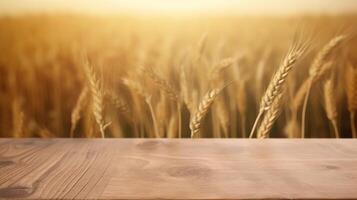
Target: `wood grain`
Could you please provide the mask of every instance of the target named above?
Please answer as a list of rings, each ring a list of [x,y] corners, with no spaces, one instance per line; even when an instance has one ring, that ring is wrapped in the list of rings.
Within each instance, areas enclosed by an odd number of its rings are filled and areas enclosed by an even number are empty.
[[[183,199],[357,199],[357,140],[312,139],[306,140],[272,139],[266,140],[230,139],[183,139],[179,140],[129,139],[0,139],[0,199]]]

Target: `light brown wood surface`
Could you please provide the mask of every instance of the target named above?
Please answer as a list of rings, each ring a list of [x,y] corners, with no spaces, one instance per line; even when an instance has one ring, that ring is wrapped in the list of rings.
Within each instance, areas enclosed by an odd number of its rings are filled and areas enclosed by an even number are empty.
[[[357,140],[312,139],[304,140],[272,139],[268,140],[228,139],[183,139],[179,140],[129,139],[0,139],[0,199],[164,199],[357,199]]]

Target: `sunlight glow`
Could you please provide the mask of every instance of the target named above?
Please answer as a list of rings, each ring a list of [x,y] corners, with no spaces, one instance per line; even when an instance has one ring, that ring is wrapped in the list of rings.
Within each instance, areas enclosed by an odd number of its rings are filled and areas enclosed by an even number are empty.
[[[322,13],[326,12],[331,13],[348,11],[354,13],[357,9],[357,1],[353,0],[311,0],[307,1],[303,0],[192,0],[188,1],[184,0],[75,0],[15,0],[0,0],[0,13],[38,12],[59,11],[72,11],[117,14],[130,12],[146,14],[146,13],[163,14],[172,14],[183,13],[187,14],[212,13],[230,13],[277,14],[313,12],[314,13]]]

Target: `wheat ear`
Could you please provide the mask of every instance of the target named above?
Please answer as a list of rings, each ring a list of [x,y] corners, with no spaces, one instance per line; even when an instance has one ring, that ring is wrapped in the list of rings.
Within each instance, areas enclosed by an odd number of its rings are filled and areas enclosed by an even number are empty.
[[[191,118],[190,122],[191,138],[197,137],[200,132],[201,126],[202,121],[205,116],[208,112],[211,106],[218,95],[226,86],[225,86],[221,88],[212,89],[205,94],[203,98],[199,104],[198,108],[194,114]]]
[[[132,80],[133,79],[123,78],[122,80],[123,84],[127,86],[127,87],[131,89],[131,91],[132,91],[138,95],[144,98],[146,98],[150,96],[142,87],[139,83]]]
[[[319,71],[323,70],[323,65],[328,62],[328,60],[332,54],[333,54],[335,49],[347,38],[346,35],[340,35],[336,37],[335,37],[329,41],[329,43],[325,45],[322,49],[317,55],[315,59],[314,59],[311,67],[309,70],[309,72],[310,78],[314,79],[315,78],[322,73]]]
[[[106,92],[105,94],[109,99],[110,97],[110,100],[114,106],[119,112],[124,113],[128,112],[129,110],[128,104],[124,102],[123,101],[117,94],[110,92]]]
[[[155,73],[151,67],[147,67],[147,68],[142,67],[140,68],[144,73],[144,74],[148,76],[158,87],[160,89],[165,92],[168,97],[173,100],[176,101],[179,99],[177,94],[173,87],[165,80]]]
[[[260,126],[257,133],[257,138],[263,139],[264,138],[268,138],[269,136],[269,134],[275,122],[279,116],[281,112],[282,108],[282,99],[283,93],[281,93],[274,101],[270,109],[269,109],[264,117]]]
[[[102,139],[103,138],[105,138],[105,129],[112,123],[105,123],[103,113],[104,106],[103,99],[104,93],[102,89],[100,80],[98,79],[97,79],[96,75],[92,66],[86,59],[84,63],[85,73],[88,81],[90,92],[91,90],[92,110],[96,123],[98,124]]]
[[[346,84],[348,105],[348,109],[350,113],[351,126],[352,134],[353,138],[357,138],[356,122],[357,102],[357,67],[353,66],[352,63],[349,62],[347,67],[345,76],[346,78]]]
[[[252,138],[257,125],[257,124],[262,116],[263,116],[264,112],[270,109],[275,98],[282,92],[282,88],[284,85],[286,78],[290,71],[295,65],[298,60],[304,53],[307,50],[309,43],[296,42],[290,49],[280,65],[278,70],[275,74],[268,87],[261,101],[258,115],[255,121],[252,129],[250,133],[249,138]]]
[[[152,68],[145,68],[141,67],[141,69],[158,87],[160,89],[165,92],[165,93],[171,100],[175,101],[177,105],[178,121],[178,133],[180,139],[182,135],[182,124],[181,107],[181,103],[179,97],[179,96],[175,90],[166,80],[162,78],[154,72]]]
[[[310,83],[310,79],[306,79],[303,83],[299,88],[296,93],[296,94],[293,99],[292,104],[291,106],[293,111],[296,112],[299,108],[303,103]],[[326,74],[329,72],[333,65],[333,62],[328,62],[324,64],[322,68],[319,72],[319,74],[317,74],[313,80],[313,83],[320,81],[324,76]],[[294,113],[296,114],[298,113]]]
[[[334,50],[347,38],[346,35],[341,35],[332,39],[328,44],[324,46],[320,52],[317,55],[313,62],[311,67],[309,71],[309,80],[308,78],[309,85],[308,85],[306,94],[304,100],[302,114],[302,118],[301,129],[302,133],[301,134],[303,139],[305,136],[305,131],[306,113],[308,100],[311,89],[314,82],[316,82],[316,79],[322,75],[324,68],[324,64],[328,62],[329,57],[333,54]]]
[[[194,56],[195,54],[195,56],[193,60],[196,62],[200,60],[204,52],[206,46],[207,40],[207,33],[203,33],[198,42],[195,51],[196,49]]]
[[[335,98],[333,83],[333,78],[328,78],[330,79],[326,80],[323,87],[324,91],[324,96],[325,108],[328,119],[330,120],[333,126],[336,139],[337,138],[339,138],[339,133],[337,123],[337,114],[338,116],[337,110]]]
[[[78,98],[74,108],[73,109],[71,115],[71,122],[70,137],[73,138],[74,136],[74,132],[76,128],[77,124],[81,117],[81,113],[83,109],[85,106],[86,99],[88,95],[89,91],[88,92],[88,87],[85,86],[82,90]]]
[[[210,82],[216,82],[219,78],[220,73],[229,67],[234,63],[235,59],[233,58],[224,58],[226,59],[222,59],[219,63],[214,66],[210,72],[210,78],[209,76]]]

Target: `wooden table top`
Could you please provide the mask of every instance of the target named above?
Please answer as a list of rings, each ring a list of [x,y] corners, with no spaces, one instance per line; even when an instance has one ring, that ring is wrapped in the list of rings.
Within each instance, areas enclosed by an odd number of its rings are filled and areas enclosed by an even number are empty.
[[[160,139],[0,139],[0,199],[14,198],[19,199],[357,199],[357,140],[347,139],[312,139],[304,140],[272,139],[268,140],[242,139],[176,139],[170,140]]]

